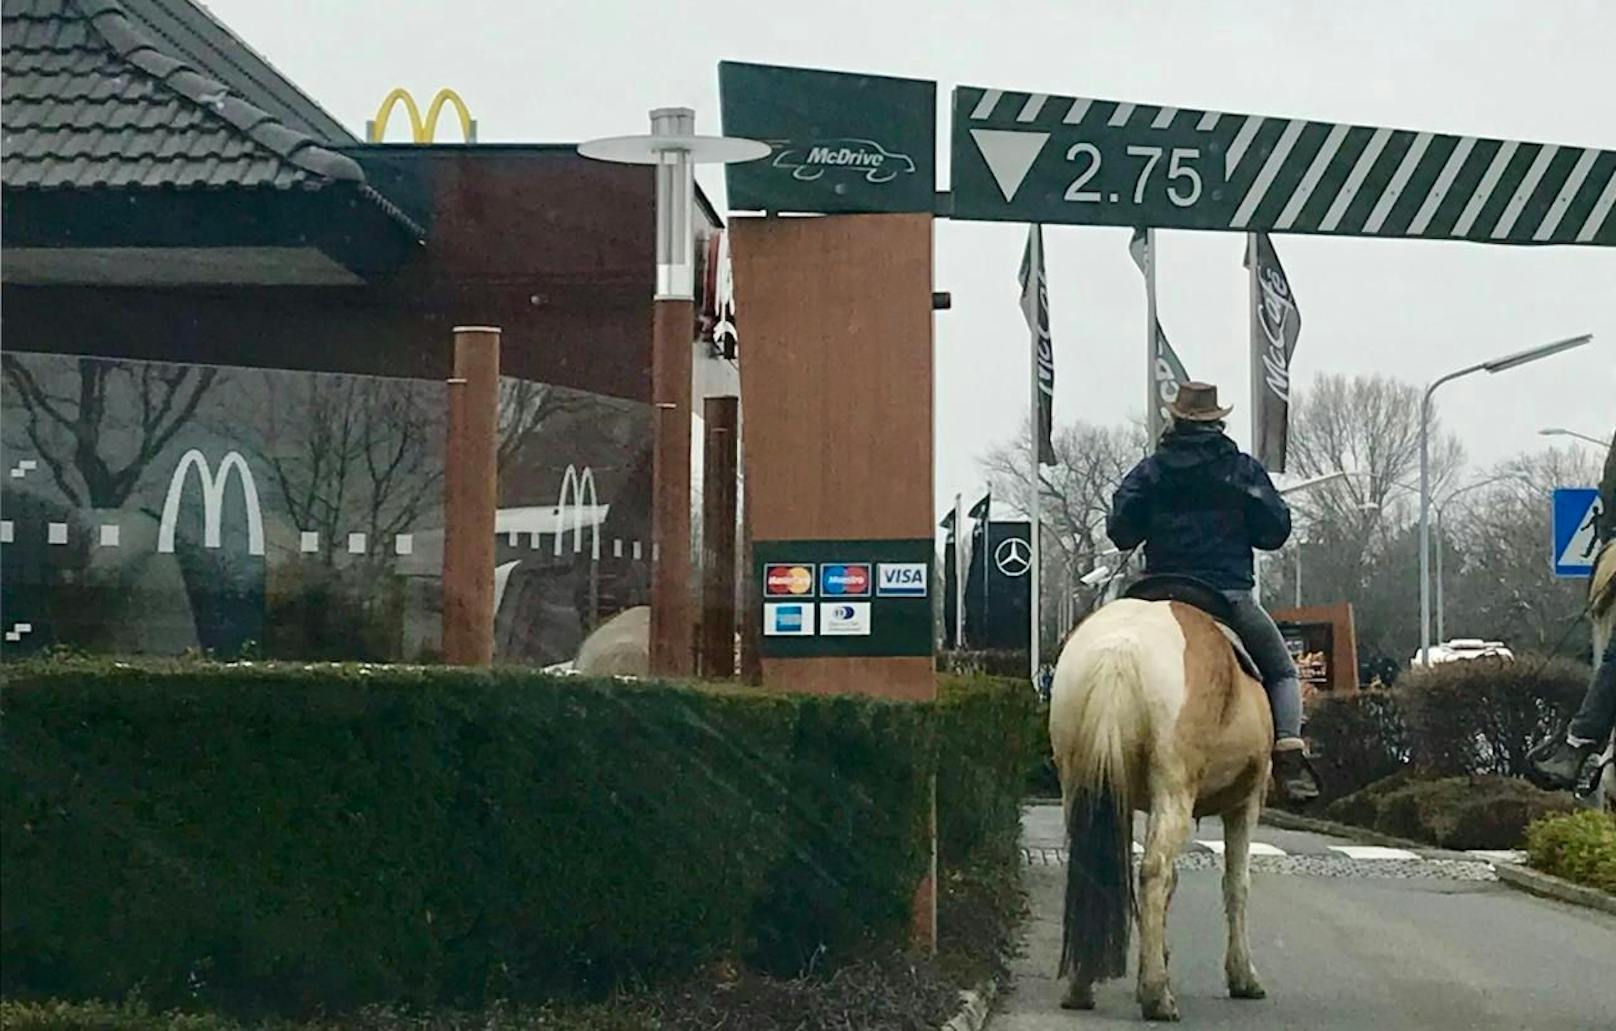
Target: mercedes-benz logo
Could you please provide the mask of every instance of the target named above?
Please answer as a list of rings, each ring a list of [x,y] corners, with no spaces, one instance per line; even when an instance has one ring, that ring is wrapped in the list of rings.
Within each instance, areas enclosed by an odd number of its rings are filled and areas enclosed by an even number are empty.
[[[995,563],[1002,574],[1011,577],[1019,577],[1027,574],[1031,564],[1031,549],[1027,540],[1017,537],[1011,537],[1002,541],[995,550]]]

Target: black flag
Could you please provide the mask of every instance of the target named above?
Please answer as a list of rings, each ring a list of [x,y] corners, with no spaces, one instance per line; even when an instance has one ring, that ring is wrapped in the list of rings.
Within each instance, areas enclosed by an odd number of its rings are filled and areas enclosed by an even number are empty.
[[[1291,288],[1267,233],[1252,233],[1246,263],[1252,273],[1251,356],[1251,376],[1253,396],[1253,435],[1251,452],[1271,473],[1285,472],[1288,437],[1289,368],[1300,332],[1300,317]]]
[[[1035,224],[1030,226],[1019,277],[1022,290],[1021,307],[1031,335],[1037,382],[1036,405],[1038,463],[1042,465],[1057,465],[1052,443],[1052,408],[1054,375],[1043,245],[1040,225]]]

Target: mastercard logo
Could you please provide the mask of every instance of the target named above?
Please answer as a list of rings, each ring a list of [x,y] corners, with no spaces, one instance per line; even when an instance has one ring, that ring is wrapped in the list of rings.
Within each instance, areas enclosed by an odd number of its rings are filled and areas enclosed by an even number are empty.
[[[811,566],[796,564],[768,565],[765,570],[765,593],[770,596],[801,596],[811,594],[814,584],[814,571]]]

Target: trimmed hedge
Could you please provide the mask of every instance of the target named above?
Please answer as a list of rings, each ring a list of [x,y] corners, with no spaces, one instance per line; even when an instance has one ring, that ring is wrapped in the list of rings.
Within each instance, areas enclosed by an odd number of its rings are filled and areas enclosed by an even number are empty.
[[[944,677],[939,680],[939,758],[937,786],[939,862],[947,868],[960,868],[981,863],[1015,865],[1020,837],[1021,804],[1030,774],[1042,761],[1047,750],[1047,720],[1032,688],[1026,681],[974,679]]]
[[[1322,804],[1354,793],[1406,768],[1410,751],[1409,735],[1397,692],[1389,690],[1365,690],[1336,697],[1322,696],[1309,708],[1305,730],[1323,786]]]
[[[767,969],[795,969],[823,951],[833,960],[906,934],[913,889],[925,867],[929,792],[936,747],[933,707],[866,700],[410,667],[115,666],[75,663],[5,668],[1,697],[7,734],[0,794],[0,989],[9,995],[119,998],[135,988],[158,1007],[182,1003],[232,1011],[342,1009],[378,1000],[430,1005],[601,991],[617,981],[687,969],[719,954],[749,957]],[[944,822],[944,832],[967,844],[979,833]]]
[[[1417,670],[1400,679],[1397,691],[1409,732],[1413,762],[1423,773],[1440,776],[1480,775],[1523,776],[1527,768],[1527,755],[1533,745],[1558,728],[1574,713],[1587,688],[1591,671],[1584,665],[1566,660],[1527,655],[1514,661],[1475,659],[1439,664],[1428,670]]]
[[[1336,697],[1323,697],[1309,707],[1306,730],[1324,786],[1325,803],[1350,795],[1401,771],[1413,769],[1426,778],[1524,775],[1531,747],[1564,723],[1576,709],[1588,684],[1589,670],[1583,665],[1565,660],[1526,655],[1514,662],[1486,659],[1451,662],[1404,675],[1395,689],[1368,690]]]
[[[1544,792],[1519,779],[1490,776],[1421,779],[1405,771],[1331,804],[1325,812],[1331,819],[1450,849],[1510,849],[1519,847],[1529,825],[1543,817],[1571,810],[1573,804],[1567,794]]]
[[[1526,848],[1532,865],[1540,870],[1616,895],[1616,816],[1593,810],[1584,810],[1574,814],[1549,818],[1533,824],[1527,831]]]

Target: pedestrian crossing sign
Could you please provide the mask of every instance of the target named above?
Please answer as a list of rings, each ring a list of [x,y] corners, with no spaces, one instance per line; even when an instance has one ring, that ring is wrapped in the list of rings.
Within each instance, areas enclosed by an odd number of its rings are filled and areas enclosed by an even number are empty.
[[[1553,493],[1552,554],[1553,572],[1556,577],[1577,578],[1591,576],[1594,557],[1599,547],[1595,531],[1600,519],[1600,498],[1597,490],[1592,488],[1556,488]]]

